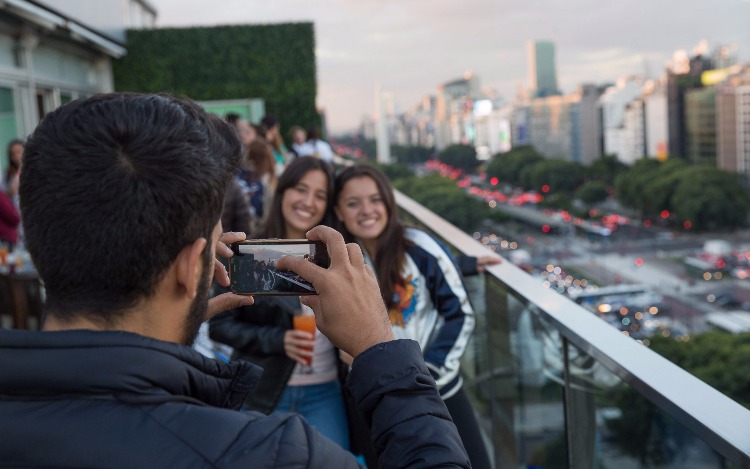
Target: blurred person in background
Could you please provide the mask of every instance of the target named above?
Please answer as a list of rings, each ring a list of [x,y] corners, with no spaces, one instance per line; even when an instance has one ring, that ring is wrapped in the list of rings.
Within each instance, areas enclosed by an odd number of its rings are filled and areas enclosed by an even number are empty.
[[[326,141],[322,140],[319,130],[315,127],[311,127],[308,131],[308,137],[307,144],[311,149],[312,155],[331,163],[333,159],[333,151],[330,145]]]
[[[265,129],[265,137],[267,141],[271,146],[273,150],[273,155],[275,160],[276,176],[281,175],[289,159],[287,146],[286,148],[282,137],[278,120],[274,115],[266,115],[261,120],[261,124]]]
[[[472,407],[462,388],[463,382],[460,370],[460,360],[473,333],[475,321],[473,310],[454,260],[441,244],[424,231],[404,226],[399,218],[392,187],[386,176],[378,168],[361,164],[346,168],[336,177],[334,210],[346,242],[355,241],[362,247],[366,263],[372,267],[377,277],[383,299],[387,306],[395,337],[416,340],[420,345],[426,362],[457,428],[474,468],[490,468],[489,457]],[[367,467],[376,467],[370,456]]]
[[[15,198],[18,192],[19,183],[23,157],[24,143],[22,140],[16,139],[9,142],[7,149],[7,170],[2,181],[3,185],[2,187],[11,198]]]
[[[12,250],[18,242],[18,233],[20,222],[20,217],[19,212],[11,197],[4,191],[0,189],[0,246],[7,250]]]
[[[244,119],[237,113],[227,113],[225,116],[225,121],[235,127],[237,131],[244,148],[248,148],[249,144],[258,137],[255,126],[254,126]]]
[[[244,163],[237,176],[239,182],[248,204],[252,225],[252,232],[255,233],[265,222],[273,193],[277,184],[277,177],[275,169],[275,163],[272,148],[265,140],[258,138],[250,143],[247,149]]]
[[[307,136],[305,130],[299,126],[293,126],[288,133],[292,141],[291,148],[291,152],[295,154],[297,157],[308,156],[312,156],[314,152],[313,147],[307,143]]]
[[[24,140],[16,139],[9,142],[7,149],[7,169],[0,186],[0,242],[10,249],[17,247],[23,250],[23,228],[21,223],[20,210],[20,201],[18,195],[23,158],[24,146]]]
[[[215,341],[231,346],[240,358],[262,366],[265,370],[254,393],[249,395],[244,404],[244,408],[269,414],[273,411],[292,411],[302,414],[312,426],[345,449],[349,448],[348,426],[338,371],[339,367],[337,351],[324,335],[318,332],[314,335],[293,328],[293,316],[300,313],[300,298],[293,296],[257,296],[253,305],[225,312],[210,321],[210,337]],[[333,172],[328,164],[315,158],[300,158],[292,161],[280,178],[265,227],[258,234],[258,238],[303,239],[307,231],[319,224],[330,224],[330,210],[333,194]],[[312,358],[312,373],[305,373],[302,367]]]
[[[229,183],[226,191],[221,219],[223,229],[227,231],[236,232],[242,232],[249,236],[252,230],[252,219],[250,207],[241,182],[238,177],[234,177]]]

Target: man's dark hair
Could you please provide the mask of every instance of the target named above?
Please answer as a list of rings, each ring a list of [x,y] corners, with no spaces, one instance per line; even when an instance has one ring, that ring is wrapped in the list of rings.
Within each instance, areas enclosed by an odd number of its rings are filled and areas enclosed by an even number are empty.
[[[225,189],[241,161],[241,146],[235,130],[218,117],[208,114],[192,101],[167,96],[123,93],[98,95],[69,103],[46,116],[28,140],[20,186],[20,194],[27,246],[47,290],[47,312],[64,321],[80,314],[104,324],[110,324],[140,301],[152,295],[163,274],[184,247],[203,237],[209,240],[221,213]]]
[[[230,112],[225,114],[224,118],[226,122],[232,125],[237,125],[237,123],[241,118],[242,117],[238,114],[233,112]]]

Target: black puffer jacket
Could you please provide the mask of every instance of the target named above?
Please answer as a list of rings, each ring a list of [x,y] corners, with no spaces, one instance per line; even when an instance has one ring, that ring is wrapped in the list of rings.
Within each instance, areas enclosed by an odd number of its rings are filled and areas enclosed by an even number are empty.
[[[299,297],[293,296],[256,296],[253,305],[239,308],[224,312],[211,319],[209,323],[211,339],[235,348],[237,357],[262,367],[264,372],[256,387],[257,392],[250,393],[245,403],[245,408],[268,414],[276,407],[294,369],[296,362],[286,355],[284,347],[284,336],[286,331],[293,328],[293,315],[301,307]]]
[[[268,415],[235,412],[258,377],[259,369],[245,362],[227,364],[205,358],[189,348],[123,332],[64,331],[56,332],[0,331],[0,465],[5,467],[124,468],[210,467],[233,468],[354,468],[358,465],[351,455],[314,431],[301,417],[293,414]],[[394,341],[373,347],[356,358],[347,384],[366,420],[371,422],[376,449],[381,453],[382,467],[469,467],[462,444],[423,362],[416,342]]]

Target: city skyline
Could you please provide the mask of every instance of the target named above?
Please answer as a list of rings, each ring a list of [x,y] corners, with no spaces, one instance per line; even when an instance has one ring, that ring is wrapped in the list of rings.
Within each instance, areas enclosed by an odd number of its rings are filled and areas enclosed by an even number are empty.
[[[563,92],[570,92],[583,82],[611,82],[625,74],[645,74],[658,78],[675,50],[684,49],[688,51],[705,38],[712,47],[718,44],[738,44],[740,60],[746,61],[750,52],[750,31],[743,24],[750,15],[750,0],[719,0],[711,2],[669,0],[654,4],[645,0],[607,4],[591,0],[572,0],[561,5],[549,0],[535,0],[521,4],[483,0],[461,3],[438,0],[429,2],[422,0],[403,2],[322,0],[314,2],[299,0],[280,0],[247,8],[247,2],[228,0],[218,4],[202,0],[152,0],[159,11],[158,27],[297,21],[315,22],[318,75],[318,106],[325,110],[329,128],[334,133],[355,129],[363,115],[374,113],[374,89],[377,84],[394,94],[400,110],[406,110],[416,104],[424,95],[434,93],[437,85],[460,77],[469,69],[480,77],[482,86],[496,89],[504,98],[511,99],[519,87],[528,88],[526,44],[529,40],[550,40],[556,44],[559,86]]]

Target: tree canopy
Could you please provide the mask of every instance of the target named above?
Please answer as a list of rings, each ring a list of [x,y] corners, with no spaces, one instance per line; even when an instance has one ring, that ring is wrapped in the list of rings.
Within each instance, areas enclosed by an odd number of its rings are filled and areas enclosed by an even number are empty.
[[[562,192],[567,194],[571,194],[582,184],[585,174],[585,170],[583,166],[578,163],[561,160],[546,160],[537,163],[533,166],[528,175],[529,180],[527,188],[540,191],[543,186],[548,186],[550,192]]]
[[[491,217],[490,209],[480,201],[473,198],[457,187],[454,181],[437,175],[422,177],[410,177],[398,179],[393,182],[395,187],[458,227],[465,231],[470,232],[476,229],[484,219]]]
[[[653,159],[640,159],[629,170],[618,177],[615,186],[618,200],[625,205],[640,210],[644,216],[656,216],[666,209],[681,222],[689,221],[695,229],[700,230],[741,226],[745,223],[750,205],[750,196],[739,180],[738,175],[709,166],[689,166],[681,160],[673,159],[663,163]]]
[[[527,186],[522,179],[522,173],[525,169],[529,169],[538,163],[545,161],[544,157],[540,154],[531,146],[518,146],[505,153],[501,153],[494,155],[486,170],[489,177],[496,177],[503,183],[525,187]]]
[[[438,154],[438,159],[442,162],[447,164],[455,168],[461,169],[468,172],[474,171],[478,165],[478,162],[476,158],[476,151],[474,147],[470,145],[458,144],[454,144],[448,146]]]
[[[575,193],[575,197],[587,204],[595,204],[606,200],[608,196],[607,184],[603,181],[599,180],[593,180],[585,183],[578,188]]]

